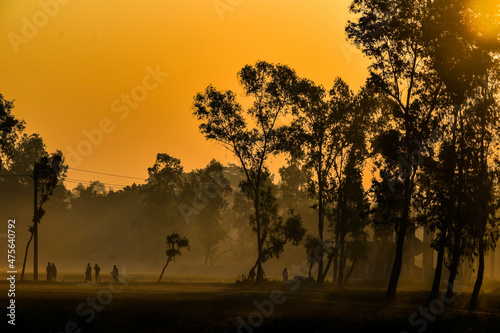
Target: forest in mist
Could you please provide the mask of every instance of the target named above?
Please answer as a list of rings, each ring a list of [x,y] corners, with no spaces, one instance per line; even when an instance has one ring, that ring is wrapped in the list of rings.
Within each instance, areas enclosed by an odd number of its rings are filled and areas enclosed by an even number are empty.
[[[237,189],[243,176],[236,165],[224,166],[213,160],[205,168],[188,172],[184,171],[180,161],[166,154],[158,154],[156,164],[150,169],[151,177],[145,185],[134,185],[119,189],[96,181],[74,186],[71,179],[57,185],[44,207],[45,214],[39,229],[40,259],[42,269],[45,262],[56,262],[60,271],[83,272],[88,261],[111,269],[114,263],[126,271],[136,274],[158,274],[165,260],[165,236],[175,231],[184,235],[190,240],[190,251],[184,252],[178,263],[185,268],[171,267],[176,275],[201,275],[230,277],[235,280],[237,275],[247,272],[254,259],[254,245],[252,231],[248,221],[249,214],[248,201]],[[8,177],[2,184],[1,212],[4,218],[16,218],[18,229],[18,246],[23,249],[29,237],[28,229],[33,218],[33,180],[29,177],[24,178]],[[283,180],[273,186],[274,190],[280,192],[279,205],[283,207],[295,207],[304,219],[304,223],[312,232],[316,221],[311,199],[307,198],[305,174],[296,163],[280,169],[280,176]],[[43,141],[37,136],[25,136],[22,140],[26,150],[18,150],[20,160],[13,163],[11,170],[18,174],[29,174],[36,160],[29,156],[45,156]],[[289,249],[283,264],[295,262],[292,258],[305,257],[304,249]],[[32,248],[26,269],[32,272]],[[279,275],[278,270],[270,270],[275,276]],[[75,187],[70,191],[66,186]],[[22,155],[29,150],[30,155]]]

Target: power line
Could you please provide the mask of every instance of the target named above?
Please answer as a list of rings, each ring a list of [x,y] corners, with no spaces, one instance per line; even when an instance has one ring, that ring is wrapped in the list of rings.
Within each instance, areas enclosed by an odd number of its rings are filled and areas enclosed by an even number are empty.
[[[127,176],[113,174],[100,172],[87,170],[80,169],[74,168],[69,167],[68,169],[84,172],[97,174],[110,176],[124,178],[141,180],[143,181],[147,179],[143,178]]]
[[[76,182],[84,183],[88,183],[90,184],[94,182],[95,181],[91,181],[76,179],[66,179],[63,181]],[[107,186],[118,186],[125,187],[130,185],[114,184],[110,183],[106,183],[98,182],[100,183]]]
[[[105,184],[103,184],[105,187],[113,190],[124,190],[126,186],[120,186]],[[68,181],[68,183],[77,184],[86,185],[90,185],[88,184],[83,184],[80,182],[72,181]]]

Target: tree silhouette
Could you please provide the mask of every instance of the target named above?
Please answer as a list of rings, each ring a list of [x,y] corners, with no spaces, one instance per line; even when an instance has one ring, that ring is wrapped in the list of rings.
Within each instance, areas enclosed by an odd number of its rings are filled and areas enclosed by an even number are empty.
[[[254,270],[259,264],[259,260],[263,263],[272,258],[279,258],[280,254],[284,251],[285,244],[290,243],[295,246],[299,245],[302,239],[305,234],[305,230],[302,225],[302,220],[300,215],[296,215],[293,210],[288,210],[288,216],[285,220],[284,214],[281,214],[278,206],[278,201],[274,193],[274,185],[271,181],[271,174],[267,171],[262,175],[265,182],[261,187],[259,206],[261,239],[262,243],[261,250],[261,255],[256,261],[250,271]],[[250,197],[251,187],[247,181],[241,182],[241,189],[246,198]],[[250,216],[250,223],[254,232],[257,232],[257,224],[255,212],[252,212]]]
[[[7,168],[8,159],[10,159],[12,155],[15,151],[14,146],[20,135],[24,129],[24,121],[16,119],[11,112],[14,106],[12,101],[5,100],[2,94],[0,94],[0,170],[4,171],[3,170]]]
[[[24,280],[24,275],[27,256],[30,244],[35,235],[36,229],[45,213],[43,206],[49,199],[60,180],[65,174],[67,167],[63,166],[64,160],[62,153],[59,151],[49,157],[47,156],[42,157],[40,161],[36,163],[33,168],[33,178],[35,189],[35,193],[40,193],[40,197],[35,202],[35,209],[33,219],[33,225],[28,228],[30,235],[26,248],[23,262],[23,266],[20,280]],[[38,251],[36,241],[35,242],[35,253]],[[37,273],[35,272],[35,278]]]
[[[492,192],[496,186],[495,160],[498,156],[497,149],[493,147],[498,143],[498,98],[494,97],[498,94],[499,65],[498,56],[500,49],[500,18],[493,13],[498,12],[498,3],[491,2],[482,8],[477,8],[477,3],[457,0],[449,0],[442,4],[431,4],[433,25],[428,26],[432,58],[431,64],[444,84],[448,99],[448,106],[444,108],[449,129],[443,132],[452,132],[445,142],[442,157],[448,160],[443,168],[448,174],[448,206],[443,211],[448,217],[440,233],[438,260],[442,258],[441,250],[448,245],[450,249],[450,271],[447,294],[451,296],[458,266],[462,256],[471,257],[477,253],[479,261],[478,273],[475,286],[471,297],[470,310],[474,310],[481,285],[484,271],[484,253],[496,242],[490,231],[496,229],[496,214],[490,212],[496,204]],[[431,297],[436,298],[441,268],[438,263]]]
[[[188,203],[183,207],[190,211],[185,214],[194,215],[190,220],[194,222],[200,236],[205,255],[205,265],[212,264],[222,255],[230,251],[227,249],[218,253],[218,245],[227,238],[227,230],[223,228],[222,223],[223,213],[228,209],[228,203],[225,197],[232,191],[228,179],[224,177],[223,172],[224,168],[220,162],[213,160],[204,168],[196,170],[189,173],[188,178],[183,187],[182,201]]]
[[[178,208],[179,200],[184,182],[184,177],[183,168],[180,160],[165,153],[159,153],[153,166],[148,169],[148,176],[147,184],[140,189],[144,195],[144,202],[146,206],[148,218],[159,228],[163,228],[167,225],[171,227],[178,227],[184,222]]]
[[[370,74],[369,82],[382,90],[394,103],[390,120],[393,126],[393,131],[398,134],[399,149],[401,153],[397,157],[402,180],[402,204],[395,227],[397,237],[394,263],[387,290],[387,299],[395,297],[402,264],[404,242],[410,222],[409,216],[415,185],[415,176],[420,162],[419,155],[424,155],[423,147],[428,143],[435,123],[435,112],[443,92],[442,84],[437,78],[434,71],[428,66],[429,52],[429,44],[425,38],[429,9],[425,0],[406,1],[380,0],[370,0],[362,1],[354,0],[350,6],[350,12],[360,17],[355,21],[350,21],[346,28],[348,36],[365,54],[373,59],[373,63],[369,66]],[[386,173],[393,173],[392,170],[385,170]]]
[[[344,218],[345,214],[341,212],[344,208],[342,195],[344,191],[343,184],[345,176],[347,162],[350,158],[349,167],[356,168],[360,167],[366,157],[365,134],[367,127],[371,119],[369,112],[372,109],[361,102],[361,96],[368,96],[364,92],[357,98],[342,79],[337,78],[327,97],[324,89],[308,80],[302,80],[296,90],[297,96],[295,100],[294,117],[291,126],[287,127],[283,134],[286,138],[283,142],[284,150],[289,151],[292,157],[303,161],[305,169],[314,173],[315,179],[310,181],[310,192],[317,201],[315,206],[318,211],[318,242],[324,243],[324,227],[325,213],[332,210],[334,205],[337,210],[336,214],[328,214],[335,217],[331,222],[340,226],[347,223]],[[324,249],[319,249],[318,272],[317,283],[322,283],[325,278],[333,257],[335,257],[334,271],[337,271],[337,258],[338,252],[330,251],[329,259],[325,270],[323,266],[324,256]],[[344,245],[346,232],[337,233],[336,242],[341,248],[340,255],[345,256]]]
[[[325,199],[327,187],[333,187],[333,184],[327,184],[331,180],[330,173],[333,166],[339,141],[340,125],[336,118],[338,117],[333,108],[329,108],[326,100],[326,93],[323,87],[319,86],[308,80],[302,80],[298,86],[295,101],[296,106],[293,111],[294,119],[290,127],[285,128],[283,138],[285,139],[283,143],[284,149],[289,151],[293,157],[302,160],[306,169],[314,172],[316,180],[311,180],[310,190],[317,201],[316,207],[318,211],[318,242],[324,245]],[[318,250],[318,273],[317,282],[321,284],[324,280],[323,265],[324,249],[322,245]]]
[[[366,225],[366,218],[369,206],[362,182],[362,170],[356,150],[352,150],[347,158],[346,165],[340,171],[344,174],[339,179],[337,206],[332,212],[333,217],[332,219],[333,223],[332,228],[337,236],[339,248],[338,273],[338,286],[342,288],[344,283],[344,271],[348,254],[347,241],[347,237],[350,236],[358,241],[354,244],[360,244],[364,237],[364,229]],[[350,254],[357,254],[351,247]],[[354,255],[353,259],[359,259]]]
[[[186,248],[190,250],[189,244],[189,240],[185,237],[181,237],[178,233],[172,233],[166,237],[167,248],[166,252],[167,258],[167,262],[163,268],[157,283],[160,283],[164,273],[166,269],[170,262],[175,260],[176,257],[182,255],[181,249]]]
[[[470,312],[475,310],[483,280],[485,264],[484,260],[485,252],[494,249],[499,236],[498,232],[500,228],[500,217],[498,213],[500,206],[499,198],[494,196],[499,194],[499,158],[498,147],[499,137],[500,102],[498,98],[500,77],[499,62],[497,58],[492,68],[484,78],[487,83],[479,88],[479,105],[475,119],[477,127],[477,135],[474,139],[477,153],[473,161],[478,162],[475,166],[476,176],[475,186],[476,191],[472,196],[476,205],[477,216],[478,222],[473,230],[473,235],[478,241],[478,274],[472,294],[469,308]]]
[[[246,177],[248,189],[245,193],[252,200],[254,213],[255,231],[257,238],[257,247],[258,251],[256,264],[257,268],[256,282],[259,283],[263,278],[262,264],[263,260],[263,248],[265,240],[265,232],[262,227],[261,206],[261,195],[264,191],[265,175],[267,171],[266,162],[268,158],[279,151],[277,144],[278,121],[291,107],[293,89],[297,81],[296,73],[287,66],[258,61],[254,66],[247,65],[238,74],[239,81],[243,88],[245,95],[253,99],[253,104],[245,112],[237,101],[234,93],[230,91],[221,92],[210,86],[202,93],[196,95],[194,101],[194,114],[200,122],[200,132],[208,139],[217,141],[236,156]],[[247,123],[252,118],[254,127]]]

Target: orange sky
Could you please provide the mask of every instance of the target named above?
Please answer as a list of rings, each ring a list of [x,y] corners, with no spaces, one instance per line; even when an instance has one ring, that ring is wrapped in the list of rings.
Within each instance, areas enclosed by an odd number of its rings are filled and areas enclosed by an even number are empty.
[[[181,0],[134,0],[128,1],[64,0],[19,1],[5,0],[0,3],[0,55],[0,92],[9,100],[15,99],[14,115],[27,121],[27,133],[38,132],[44,139],[50,152],[60,149],[67,157],[70,150],[86,152],[79,162],[74,158],[67,160],[70,167],[145,178],[148,167],[152,166],[157,153],[164,152],[180,159],[185,170],[204,167],[213,157],[225,162],[235,161],[231,155],[215,143],[206,142],[198,130],[198,123],[192,115],[192,97],[211,83],[219,89],[239,90],[236,74],[242,66],[262,60],[287,64],[299,74],[327,87],[331,86],[335,77],[340,75],[356,91],[365,80],[369,61],[345,40],[344,28],[348,18],[348,0],[274,0]],[[134,181],[71,171],[67,174],[71,179],[93,180],[126,185]],[[94,136],[95,144],[89,144],[84,131],[95,133],[104,130],[102,137]],[[122,97],[132,93],[136,96],[127,103]],[[159,71],[155,78],[149,72]]]

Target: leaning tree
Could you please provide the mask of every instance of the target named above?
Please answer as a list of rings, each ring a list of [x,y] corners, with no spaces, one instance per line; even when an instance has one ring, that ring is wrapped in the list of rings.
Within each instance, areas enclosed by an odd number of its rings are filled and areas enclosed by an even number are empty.
[[[166,237],[166,241],[167,247],[166,251],[167,259],[166,263],[163,268],[159,278],[157,282],[160,283],[164,273],[170,262],[175,260],[176,257],[182,255],[181,249],[186,248],[190,250],[189,244],[189,240],[185,237],[183,237],[176,233],[172,233]]]

